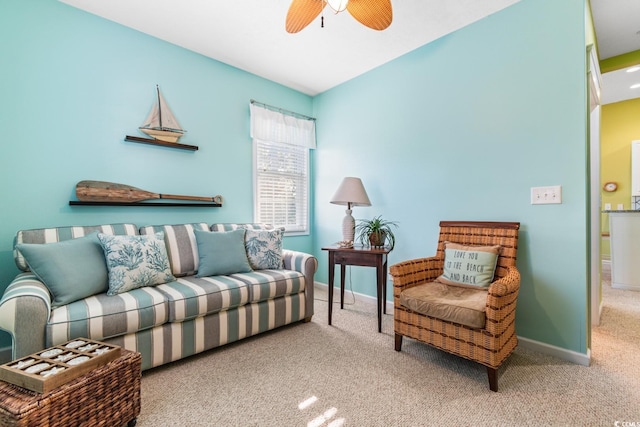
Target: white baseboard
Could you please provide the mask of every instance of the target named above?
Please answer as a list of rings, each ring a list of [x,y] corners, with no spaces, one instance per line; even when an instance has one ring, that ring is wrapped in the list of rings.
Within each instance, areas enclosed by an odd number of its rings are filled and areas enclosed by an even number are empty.
[[[628,285],[628,284],[613,282],[613,280],[611,283],[611,287],[616,289],[629,290],[634,291],[638,291],[640,290],[640,286],[636,285]]]
[[[377,298],[369,295],[363,294],[347,289],[345,289],[345,294],[353,292],[353,294],[359,296],[357,297],[362,298],[375,305],[377,302]],[[386,305],[387,313],[393,313],[393,301],[386,301]],[[335,304],[335,302],[339,302],[339,288],[334,286],[334,296],[333,300]],[[328,285],[325,283],[314,281],[315,286],[323,288],[324,290],[328,292]]]
[[[545,354],[550,355],[569,362],[585,366],[590,366],[590,351],[586,354],[576,352],[534,340],[518,336],[519,341],[519,345],[525,348]],[[377,298],[371,296],[355,292],[352,292],[357,296],[366,300],[376,305]],[[393,301],[387,301],[387,313],[393,313]],[[324,288],[326,292],[328,288],[328,285],[324,283],[315,282],[316,286]],[[334,302],[339,301],[339,295],[336,299],[336,289],[334,289]]]
[[[588,350],[586,354],[576,352],[537,341],[518,336],[519,345],[525,348],[556,357],[563,360],[573,363],[585,366],[590,366],[590,350]]]

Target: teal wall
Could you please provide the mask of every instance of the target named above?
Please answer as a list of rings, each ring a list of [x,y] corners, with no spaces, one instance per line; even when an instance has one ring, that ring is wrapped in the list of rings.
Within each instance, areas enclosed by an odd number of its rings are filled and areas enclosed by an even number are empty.
[[[249,102],[251,98],[305,114],[312,114],[312,100],[309,96],[52,0],[0,0],[0,42],[2,57],[0,77],[0,127],[2,131],[2,153],[0,157],[0,290],[4,289],[17,272],[12,255],[12,241],[18,229],[65,225],[86,225],[115,222],[131,222],[141,225],[197,221],[212,222],[252,221],[252,149],[249,136]],[[74,198],[75,183],[85,179],[104,180],[128,184],[160,193],[196,195],[223,195],[225,202],[222,208],[120,208],[70,207],[67,202]],[[137,130],[150,109],[156,84],[160,85],[169,104],[188,133],[180,142],[200,146],[196,152],[157,147],[123,141],[126,134],[143,136]],[[312,236],[286,237],[284,247],[310,251]],[[8,337],[3,335],[0,346],[8,345]]]
[[[248,101],[252,98],[318,118],[318,148],[312,156],[314,178],[313,235],[286,238],[284,246],[315,253],[320,261],[319,281],[327,281],[326,255],[319,248],[339,240],[344,208],[328,202],[343,176],[361,176],[374,206],[354,209],[356,219],[381,214],[400,223],[397,246],[390,256],[390,262],[434,254],[439,220],[505,220],[522,222],[518,265],[523,277],[516,324],[520,336],[583,353],[587,350],[586,123],[584,0],[525,0],[314,98],[51,0],[2,0],[0,19],[3,61],[0,83],[0,122],[3,132],[0,180],[2,207],[0,221],[0,288],[5,287],[17,272],[12,259],[12,239],[18,229],[62,225],[131,221],[140,225],[194,221],[250,221],[252,216],[251,147],[248,134]],[[224,207],[217,209],[175,208],[96,208],[67,206],[77,182],[83,179],[116,181],[163,193],[225,196]],[[199,152],[187,152],[123,142],[125,134],[134,134],[149,110],[156,82],[188,133],[182,142],[200,146]],[[530,186],[563,185],[563,205],[530,206]],[[355,267],[352,273],[354,290],[374,296],[372,269]]]
[[[524,0],[514,5],[320,95],[313,100],[318,123],[318,148],[316,160],[316,250],[321,261],[319,279],[327,281],[327,259],[318,248],[340,240],[344,207],[328,203],[343,176],[361,176],[373,206],[353,208],[355,218],[369,218],[380,214],[399,223],[396,249],[391,253],[389,263],[435,254],[439,220],[488,220],[521,222],[518,265],[523,277],[517,312],[517,335],[581,353],[586,353],[587,302],[586,177],[585,5],[583,0]],[[562,184],[563,200],[562,205],[530,205],[530,187]],[[364,267],[352,267],[353,290],[375,296],[375,270]]]

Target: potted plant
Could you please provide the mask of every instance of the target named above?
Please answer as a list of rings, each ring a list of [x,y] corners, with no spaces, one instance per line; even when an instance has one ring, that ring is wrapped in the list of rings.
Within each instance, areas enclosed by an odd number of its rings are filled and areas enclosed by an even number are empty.
[[[395,236],[392,230],[392,226],[397,228],[397,222],[383,219],[382,216],[377,216],[370,220],[357,220],[356,230],[357,238],[363,246],[369,245],[373,247],[379,247],[384,246],[387,239],[392,250],[395,245]]]

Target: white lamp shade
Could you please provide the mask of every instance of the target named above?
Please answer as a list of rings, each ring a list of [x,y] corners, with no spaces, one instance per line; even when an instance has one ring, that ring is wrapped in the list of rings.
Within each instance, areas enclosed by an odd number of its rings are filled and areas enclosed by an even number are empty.
[[[362,182],[360,178],[352,177],[345,177],[341,183],[333,197],[331,198],[330,203],[334,204],[352,206],[372,206]]]

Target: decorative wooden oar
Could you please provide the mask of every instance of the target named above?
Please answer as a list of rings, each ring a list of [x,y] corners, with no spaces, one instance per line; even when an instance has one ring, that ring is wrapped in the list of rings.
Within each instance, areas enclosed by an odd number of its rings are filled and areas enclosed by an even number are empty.
[[[209,202],[222,203],[222,196],[206,197],[177,195],[153,193],[131,186],[122,184],[100,181],[84,180],[77,183],[76,188],[76,195],[78,200],[88,202],[128,202],[133,203],[146,200],[159,199],[168,199]]]

